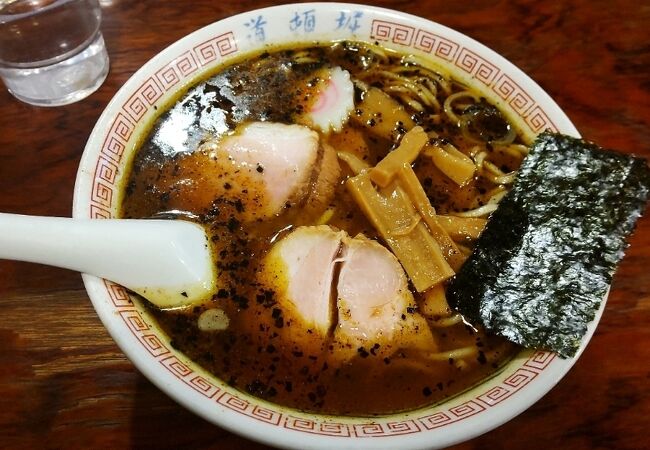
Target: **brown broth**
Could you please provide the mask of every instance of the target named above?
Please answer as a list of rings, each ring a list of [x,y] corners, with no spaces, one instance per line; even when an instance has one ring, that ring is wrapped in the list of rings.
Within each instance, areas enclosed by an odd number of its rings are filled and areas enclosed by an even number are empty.
[[[412,409],[435,402],[462,391],[493,372],[517,350],[503,340],[461,323],[443,328],[432,328],[439,352],[466,347],[476,350],[470,358],[435,361],[407,349],[379,358],[371,345],[357,349],[358,356],[341,363],[331,341],[301,328],[278,306],[275,282],[258,275],[264,272],[264,258],[273,242],[297,226],[317,223],[327,207],[333,211],[328,225],[346,230],[352,237],[360,232],[373,239],[378,237],[341,182],[331,202],[319,209],[309,209],[298,203],[288,205],[278,216],[264,221],[248,215],[263,198],[256,188],[217,164],[209,152],[195,151],[207,138],[233,130],[238,124],[259,120],[292,123],[292,116],[308,104],[310,91],[300,81],[322,65],[341,66],[355,76],[366,69],[374,54],[361,45],[341,43],[331,46],[263,54],[226,68],[187,92],[175,105],[157,119],[134,159],[127,182],[120,216],[127,218],[150,217],[157,213],[171,211],[204,224],[209,230],[218,271],[218,291],[208,304],[180,311],[151,310],[173,346],[219,378],[241,390],[282,405],[319,413],[373,415]],[[480,207],[493,185],[478,177],[460,189],[429,162],[420,158],[414,167],[432,204],[440,214]],[[332,145],[356,153],[373,165],[396,144],[373,136],[366,127],[350,123],[339,133],[322,138]],[[465,142],[455,125],[444,120],[435,124],[422,115],[416,121],[467,153],[473,144]],[[219,307],[231,318],[227,331],[203,332],[197,326],[198,316],[207,309]],[[515,169],[520,161],[494,151],[493,161],[507,170]],[[452,82],[453,92],[467,88]],[[344,163],[342,180],[351,174]],[[400,55],[390,55],[391,61],[400,61]]]

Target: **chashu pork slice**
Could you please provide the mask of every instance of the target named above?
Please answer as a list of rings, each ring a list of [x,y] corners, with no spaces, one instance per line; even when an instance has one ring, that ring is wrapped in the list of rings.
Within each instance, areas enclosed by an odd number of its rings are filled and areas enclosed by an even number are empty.
[[[259,194],[262,198],[258,205],[260,216],[270,216],[277,213],[289,202],[305,195],[308,191],[314,169],[319,158],[319,135],[305,126],[263,122],[255,122],[246,126],[238,133],[224,138],[218,145],[217,158],[225,158],[234,169],[229,172],[235,177],[249,178],[263,186]]]
[[[409,289],[406,276],[400,264],[392,253],[378,243],[363,237],[351,238],[343,231],[338,231],[325,225],[300,227],[276,243],[268,256],[266,266],[275,272],[274,277],[279,287],[278,302],[284,313],[284,317],[307,333],[317,332],[332,343],[334,355],[343,362],[360,353],[371,352],[373,356],[387,356],[402,348],[434,349],[435,342],[424,317],[416,311],[416,303]]]
[[[142,192],[134,193],[146,199],[145,204],[157,205],[161,198],[166,198],[161,208],[200,214],[208,213],[216,206],[224,216],[231,215],[240,221],[246,222],[273,217],[283,212],[286,207],[306,207],[308,214],[318,214],[326,209],[335,190],[340,174],[340,168],[335,150],[326,144],[320,142],[319,134],[305,126],[265,122],[253,122],[241,126],[232,134],[205,142],[195,152],[178,155],[173,163],[160,168],[156,166],[142,176],[151,181],[152,189],[146,189],[147,183],[143,183]]]
[[[336,288],[337,296],[338,322],[335,331],[336,342],[343,347],[362,354],[369,351],[375,356],[387,356],[402,348],[426,348],[431,349],[435,341],[423,316],[417,312],[417,304],[408,287],[408,281],[404,271],[397,259],[390,251],[378,243],[363,237],[350,238],[346,237],[343,241],[343,248],[340,271]]]
[[[267,267],[272,268],[283,287],[280,291],[280,301],[285,313],[285,318],[302,325],[303,328],[315,331],[325,336],[332,326],[335,315],[332,293],[336,259],[341,247],[341,241],[345,234],[341,231],[335,231],[327,225],[319,226],[299,227],[275,245],[267,257]]]

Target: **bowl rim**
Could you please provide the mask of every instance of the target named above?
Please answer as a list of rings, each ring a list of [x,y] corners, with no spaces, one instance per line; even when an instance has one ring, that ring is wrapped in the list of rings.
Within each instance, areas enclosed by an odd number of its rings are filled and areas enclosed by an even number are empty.
[[[84,274],[83,279],[89,296],[100,319],[122,351],[146,377],[177,402],[212,423],[251,439],[273,445],[294,448],[324,448],[343,445],[347,448],[423,448],[442,447],[465,441],[500,426],[532,405],[544,395],[569,371],[589,342],[605,307],[605,300],[589,328],[576,357],[563,360],[548,352],[529,352],[522,356],[520,380],[528,389],[518,388],[506,393],[507,402],[502,402],[498,389],[494,398],[474,402],[482,409],[450,423],[441,425],[434,419],[414,432],[403,425],[415,416],[425,410],[436,410],[436,406],[400,414],[370,418],[344,418],[302,413],[256,399],[254,404],[260,414],[269,414],[269,408],[291,416],[314,417],[323,425],[349,424],[347,440],[335,434],[321,434],[305,429],[274,425],[248,413],[237,412],[235,408],[222,402],[209,401],[177,371],[190,363],[172,350],[173,368],[144,347],[162,342],[142,343],[157,336],[146,333],[154,326],[131,305],[124,289],[110,282]],[[438,39],[437,50],[445,40],[468,50],[467,56],[487,63],[487,69],[494,68],[513,83],[508,86],[533,102],[528,118],[539,108],[542,125],[579,137],[578,131],[557,104],[528,76],[507,60],[484,45],[465,35],[431,20],[394,10],[366,5],[347,3],[301,3],[274,6],[240,13],[205,26],[171,44],[148,61],[125,82],[106,107],[92,131],[80,162],[75,184],[73,203],[73,217],[105,217],[101,212],[102,201],[96,206],[90,199],[99,197],[97,179],[103,179],[104,170],[115,180],[119,171],[121,154],[107,169],[101,153],[106,148],[109,136],[118,125],[126,104],[137,95],[143,96],[142,88],[154,73],[159,73],[207,36],[219,36],[256,16],[282,16],[291,11],[313,10],[324,13],[361,11],[379,22],[401,25],[433,34]],[[191,366],[192,371],[202,377],[201,386],[211,388],[209,378],[199,367]],[[492,74],[483,74],[475,66],[472,77],[488,79]],[[357,424],[370,427],[366,435],[355,432]],[[214,396],[229,393],[223,382]],[[128,155],[134,151],[125,145],[120,151]],[[372,426],[379,426],[385,432],[373,434]],[[495,90],[496,83],[493,77],[486,86]],[[515,95],[510,92],[504,100],[516,101]],[[230,392],[235,392],[247,400],[252,398],[231,388]],[[531,379],[525,378],[525,370],[533,374]],[[389,31],[395,40],[396,28]],[[435,432],[442,425],[445,432]],[[295,39],[294,42],[303,42],[308,39]],[[159,104],[157,98],[150,106]]]

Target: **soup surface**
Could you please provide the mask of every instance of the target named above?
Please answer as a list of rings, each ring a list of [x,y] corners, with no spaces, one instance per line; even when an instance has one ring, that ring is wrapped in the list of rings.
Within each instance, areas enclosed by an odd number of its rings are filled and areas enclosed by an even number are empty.
[[[155,121],[135,157],[127,179],[121,212],[123,218],[151,217],[161,213],[202,223],[210,233],[218,274],[218,289],[212,299],[198,306],[164,311],[148,305],[174,347],[230,385],[275,403],[318,413],[368,415],[390,413],[424,406],[460,392],[498,369],[517,349],[506,341],[470,327],[445,304],[444,282],[419,293],[409,281],[406,308],[400,319],[420,324],[410,328],[419,344],[385,343],[383,334],[344,342],[337,337],[343,322],[340,295],[326,301],[334,301],[332,323],[319,332],[286,301],[290,276],[269,256],[272,249],[302,226],[321,226],[333,232],[345,230],[351,242],[362,243],[367,238],[385,245],[385,241],[360,207],[346,182],[364,167],[372,167],[399,146],[405,133],[419,124],[427,135],[428,145],[412,164],[413,171],[441,221],[462,223],[450,232],[461,259],[467,257],[486,218],[504,194],[525,154],[523,140],[498,110],[471,90],[409,56],[393,53],[368,44],[346,43],[263,53],[225,67],[188,90]],[[223,141],[242,134],[245,126],[261,122],[268,124],[302,124],[317,130],[316,170],[307,174],[308,193],[293,192],[277,209],[260,178],[271,170],[265,163],[236,164],[223,149]],[[323,83],[337,68],[345,70],[354,84],[354,106],[341,126],[323,133],[305,115],[320,107]],[[468,176],[457,177],[445,163],[451,157],[454,167],[472,167]],[[372,283],[373,271],[356,270],[353,275]],[[208,317],[217,318],[218,326],[200,325]],[[278,128],[278,138],[290,138],[288,129]],[[337,265],[332,276],[336,283],[342,269]],[[328,163],[328,151],[338,156]]]

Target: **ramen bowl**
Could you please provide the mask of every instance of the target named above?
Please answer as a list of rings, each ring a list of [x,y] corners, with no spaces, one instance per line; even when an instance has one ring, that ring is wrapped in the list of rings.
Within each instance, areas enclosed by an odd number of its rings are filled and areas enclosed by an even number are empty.
[[[425,58],[475,89],[506,113],[525,134],[534,135],[548,129],[577,136],[577,130],[561,110],[539,86],[504,58],[468,37],[434,22],[399,12],[362,5],[327,3],[303,3],[256,10],[227,18],[192,33],[161,52],[136,72],[114,97],[98,121],[89,139],[81,161],[75,186],[73,217],[101,219],[116,217],[122,197],[124,178],[140,139],[155,118],[183,89],[224,64],[273,46],[302,42],[322,42],[346,40],[364,41]],[[373,417],[330,416],[308,413],[270,403],[236,389],[208,373],[170,345],[170,341],[144,307],[122,287],[106,280],[84,275],[84,281],[90,298],[100,318],[118,345],[141,372],[163,391],[194,413],[217,425],[257,441],[288,448],[372,448],[401,449],[443,447],[472,438],[502,424],[525,410],[552,388],[568,371],[577,358],[565,359],[546,351],[522,351],[495,374],[461,393],[440,403],[411,411]],[[597,320],[593,322],[578,354],[584,349],[602,312],[603,304]]]

